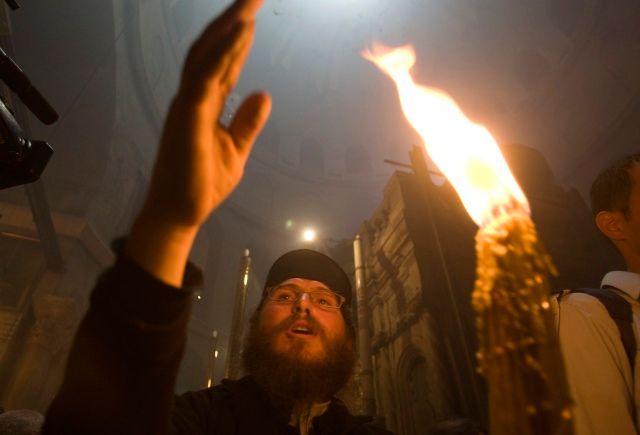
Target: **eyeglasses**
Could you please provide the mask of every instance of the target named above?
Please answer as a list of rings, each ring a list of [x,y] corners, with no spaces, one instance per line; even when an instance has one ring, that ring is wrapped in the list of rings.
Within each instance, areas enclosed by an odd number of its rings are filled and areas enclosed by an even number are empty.
[[[300,290],[294,286],[275,286],[267,289],[267,298],[271,301],[282,304],[293,304],[302,298],[304,294],[307,294],[311,303],[321,309],[334,310],[340,309],[346,300],[343,296],[328,290],[317,290],[305,292]]]

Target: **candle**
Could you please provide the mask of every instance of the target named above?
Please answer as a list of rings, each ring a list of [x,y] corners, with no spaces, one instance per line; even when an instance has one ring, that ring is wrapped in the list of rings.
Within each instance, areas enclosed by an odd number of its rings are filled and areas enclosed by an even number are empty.
[[[477,271],[472,298],[479,341],[478,362],[480,372],[486,377],[489,391],[489,411],[490,431],[491,435],[571,434],[573,430],[568,389],[559,347],[548,302],[549,288],[547,276],[557,272],[538,238],[527,199],[511,172],[494,139],[486,128],[469,120],[451,97],[442,91],[414,83],[410,71],[415,62],[415,52],[411,46],[390,49],[374,44],[372,51],[363,52],[363,57],[372,62],[395,82],[404,116],[422,138],[427,153],[454,187],[470,216],[479,227],[476,237]]]

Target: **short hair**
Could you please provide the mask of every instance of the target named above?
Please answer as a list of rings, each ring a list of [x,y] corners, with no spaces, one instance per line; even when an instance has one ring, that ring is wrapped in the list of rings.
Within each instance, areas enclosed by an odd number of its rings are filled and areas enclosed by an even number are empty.
[[[616,211],[621,212],[628,217],[629,209],[629,198],[634,183],[629,171],[632,169],[635,164],[640,163],[640,153],[635,153],[624,158],[616,162],[602,171],[592,183],[590,191],[591,207],[595,216],[602,211]]]

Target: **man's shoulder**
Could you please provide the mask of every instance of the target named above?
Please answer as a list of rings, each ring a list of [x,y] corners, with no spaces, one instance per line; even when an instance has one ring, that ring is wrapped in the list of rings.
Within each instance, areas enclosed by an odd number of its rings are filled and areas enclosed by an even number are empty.
[[[338,399],[334,398],[325,417],[331,419],[333,424],[337,423],[343,427],[342,431],[351,435],[394,435],[389,431],[381,424],[375,421],[372,416],[351,414],[346,405]]]
[[[241,421],[243,416],[251,414],[256,421],[267,421],[263,414],[264,408],[260,391],[251,379],[244,378],[237,380],[224,380],[219,384],[206,389],[188,392],[175,397],[173,416],[174,427],[179,428],[176,433],[234,433],[237,429],[249,433],[246,428],[249,423]],[[215,428],[216,432],[210,432]]]
[[[625,299],[612,290],[595,288],[582,288],[571,290],[565,290],[556,296],[556,300],[561,307],[570,308],[587,313],[608,314],[605,305],[609,300],[613,303],[626,303]]]
[[[353,435],[395,435],[380,424],[373,422],[369,422],[364,424],[356,431],[351,434]]]
[[[209,403],[216,402],[229,402],[233,400],[243,400],[243,397],[258,395],[261,391],[249,376],[238,380],[224,379],[218,384],[205,389],[193,391],[189,391],[177,397],[177,400],[183,400],[193,402],[205,402]]]
[[[553,300],[551,306],[557,327],[576,327],[581,328],[582,333],[586,333],[585,326],[589,326],[590,330],[618,331],[621,324],[631,324],[633,320],[633,309],[626,296],[614,289],[603,288],[599,289],[584,288],[575,290],[565,290]]]
[[[366,416],[353,416],[357,419],[362,418],[359,425],[355,426],[352,430],[348,432],[351,435],[395,435],[388,430],[381,424],[375,421],[372,417]]]

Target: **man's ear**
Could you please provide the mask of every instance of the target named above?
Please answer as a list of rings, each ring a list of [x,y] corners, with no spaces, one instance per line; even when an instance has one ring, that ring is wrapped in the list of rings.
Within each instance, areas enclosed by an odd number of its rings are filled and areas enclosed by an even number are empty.
[[[595,218],[595,223],[598,228],[605,236],[613,241],[622,241],[627,239],[625,220],[623,213],[616,211],[600,211]]]

